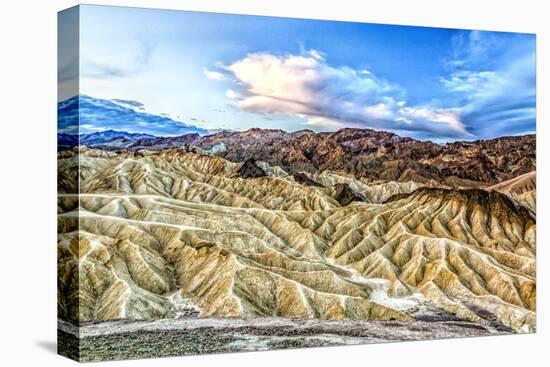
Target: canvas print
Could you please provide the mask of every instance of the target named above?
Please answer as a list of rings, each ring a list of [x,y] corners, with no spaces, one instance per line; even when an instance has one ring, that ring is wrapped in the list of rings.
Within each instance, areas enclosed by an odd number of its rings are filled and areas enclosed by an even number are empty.
[[[80,361],[123,359],[530,333],[536,332],[536,35],[514,33],[85,5],[59,12],[58,125],[58,353]]]

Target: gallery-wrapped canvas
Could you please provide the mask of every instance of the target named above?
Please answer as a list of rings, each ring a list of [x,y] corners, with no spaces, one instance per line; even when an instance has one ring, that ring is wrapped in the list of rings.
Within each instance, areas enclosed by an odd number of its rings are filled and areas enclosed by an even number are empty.
[[[59,12],[58,97],[58,353],[79,361],[123,359],[527,333],[536,332],[536,134],[535,35],[512,33],[85,5]]]

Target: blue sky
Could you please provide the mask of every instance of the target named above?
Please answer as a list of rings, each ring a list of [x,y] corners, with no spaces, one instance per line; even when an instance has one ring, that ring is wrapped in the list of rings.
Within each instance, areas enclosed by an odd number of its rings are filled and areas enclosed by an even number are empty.
[[[535,35],[340,22],[97,6],[81,6],[80,23],[80,92],[97,98],[135,100],[143,104],[148,112],[169,114],[173,119],[208,129],[279,128],[290,131],[308,128],[318,131],[333,130],[344,127],[360,127],[391,131],[400,135],[437,141],[470,140],[535,132]]]

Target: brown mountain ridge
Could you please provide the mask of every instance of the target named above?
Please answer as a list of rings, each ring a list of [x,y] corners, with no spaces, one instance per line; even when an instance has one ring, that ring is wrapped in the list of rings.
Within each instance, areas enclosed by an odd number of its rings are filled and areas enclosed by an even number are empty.
[[[254,128],[240,132],[224,131],[201,137],[196,134],[185,135],[180,137],[141,139],[124,144],[117,140],[98,147],[109,150],[160,150],[168,148],[179,147],[219,156],[233,162],[244,162],[250,159],[280,167],[292,175],[302,172],[318,173],[325,171],[336,171],[371,181],[412,181],[425,183],[431,180],[453,187],[476,187],[495,184],[535,170],[536,142],[535,135],[515,136],[469,142],[457,142],[440,145],[432,142],[400,137],[394,133],[364,129],[343,129],[333,132],[314,132],[310,130],[302,130],[290,133],[280,130]]]

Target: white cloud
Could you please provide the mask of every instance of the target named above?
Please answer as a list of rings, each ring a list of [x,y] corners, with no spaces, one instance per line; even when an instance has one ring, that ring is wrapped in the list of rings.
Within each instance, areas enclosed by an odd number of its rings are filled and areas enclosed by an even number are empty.
[[[219,81],[224,80],[226,79],[224,74],[221,73],[216,71],[212,71],[206,68],[203,68],[203,72],[206,77],[212,80]]]
[[[458,110],[446,109],[435,109],[431,107],[405,107],[400,109],[400,113],[408,124],[415,122],[423,121],[430,124],[432,132],[437,132],[442,134],[446,133],[449,127],[453,130],[461,134],[466,137],[473,137],[473,134],[469,133],[461,120],[460,114]]]
[[[309,53],[310,56],[317,60],[324,60],[324,54],[316,50],[310,50]]]
[[[488,86],[493,84],[502,82],[501,77],[493,71],[481,71],[477,72],[473,71],[459,71],[452,74],[447,78],[441,78],[441,82],[446,89],[453,92],[467,93],[468,95],[473,96],[479,93]]]
[[[376,76],[368,70],[358,70],[348,67],[333,67],[327,63],[322,53],[314,50],[297,55],[288,55],[280,56],[267,53],[253,53],[225,67],[234,77],[238,91],[228,90],[226,94],[237,108],[251,112],[266,114],[277,114],[306,119],[306,123],[317,128],[339,128],[347,126],[362,127],[397,131],[418,132],[422,135],[441,134],[448,136],[466,137],[470,136],[455,111],[433,108],[429,106],[407,106],[403,89],[398,86]]]
[[[226,96],[231,99],[236,99],[240,98],[240,94],[231,89],[227,89],[226,92]]]

